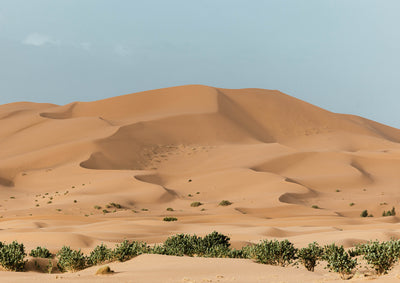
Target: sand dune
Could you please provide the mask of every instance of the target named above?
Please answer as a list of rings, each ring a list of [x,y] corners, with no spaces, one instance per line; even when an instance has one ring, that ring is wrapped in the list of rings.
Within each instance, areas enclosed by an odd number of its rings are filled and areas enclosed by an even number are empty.
[[[54,251],[66,244],[87,251],[102,242],[112,245],[125,239],[145,240],[150,243],[159,243],[170,235],[182,232],[204,235],[214,230],[228,234],[235,246],[268,238],[288,238],[300,247],[319,238],[324,243],[337,242],[349,247],[356,243],[372,239],[400,238],[399,217],[381,217],[383,211],[399,206],[400,130],[356,116],[333,113],[274,90],[252,89],[231,90],[195,85],[189,85],[130,94],[92,102],[76,102],[63,106],[22,102],[0,106],[0,236],[5,241],[22,240],[29,249],[42,244]],[[163,216],[176,216],[179,221],[172,223],[162,222]],[[102,211],[110,202],[119,203],[121,208]],[[372,218],[361,218],[360,213],[365,209],[374,214]],[[224,207],[218,205],[221,200],[230,200],[232,205]],[[201,207],[190,207],[195,200],[202,203]],[[258,282],[256,277],[248,277],[250,282]],[[175,211],[165,211],[169,206]]]

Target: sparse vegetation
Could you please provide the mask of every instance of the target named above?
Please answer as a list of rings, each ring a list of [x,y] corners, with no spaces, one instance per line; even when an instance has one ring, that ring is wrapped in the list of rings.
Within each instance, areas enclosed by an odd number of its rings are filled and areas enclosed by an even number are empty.
[[[169,207],[165,210],[170,211],[174,211],[174,209],[170,207]]]
[[[51,258],[52,256],[52,254],[50,252],[47,248],[38,246],[36,249],[32,250],[31,251],[29,255],[33,257],[44,258]]]
[[[299,250],[297,255],[300,262],[305,266],[308,271],[312,271],[313,272],[315,267],[317,264],[318,260],[320,260],[323,254],[323,248],[318,245],[318,243],[314,242],[313,242],[306,247]]]
[[[254,245],[246,246],[239,250],[230,248],[230,237],[215,231],[202,237],[194,235],[180,234],[168,237],[162,244],[151,247],[144,242],[130,241],[126,240],[116,246],[113,250],[102,244],[94,248],[88,257],[79,250],[73,250],[65,245],[56,255],[58,269],[63,272],[68,271],[74,272],[88,267],[114,261],[125,261],[141,254],[148,253],[181,256],[222,257],[231,258],[244,258],[253,259],[260,263],[274,265],[287,266],[296,260],[301,264],[308,270],[313,272],[319,261],[327,261],[327,267],[332,271],[339,273],[342,279],[349,279],[357,265],[357,260],[353,258],[360,255],[379,275],[387,273],[400,258],[400,240],[393,240],[385,242],[376,241],[358,245],[353,250],[347,251],[341,246],[334,244],[328,245],[322,248],[315,241],[306,247],[298,249],[288,240],[266,240]],[[26,255],[24,245],[14,241],[7,246],[0,241],[0,265],[7,270],[18,271],[23,271],[26,262],[24,258]],[[44,247],[38,247],[30,252],[30,256],[50,259],[53,255]],[[46,267],[48,272],[52,272],[54,263],[50,260]]]
[[[369,215],[367,210],[363,210],[365,211],[361,211],[363,212],[359,215],[362,217],[368,217],[368,215]]]
[[[324,247],[324,251],[322,257],[328,263],[327,266],[332,271],[339,273],[342,279],[347,279],[351,276],[352,270],[356,267],[357,263],[357,259],[352,259],[349,253],[344,250],[343,246],[336,246],[335,244],[331,244]]]
[[[150,250],[146,243],[142,242],[135,242],[137,241],[130,242],[126,240],[121,243],[121,244],[117,245],[115,249],[113,251],[113,255],[114,259],[115,259],[122,262],[130,259],[141,254],[146,253]]]
[[[112,202],[113,203],[111,203],[105,206],[108,208],[114,208],[112,207],[119,209],[123,208],[122,207],[120,204]]]
[[[100,210],[102,207],[98,205],[95,205],[94,207],[95,209]]]
[[[355,204],[356,203],[352,202],[348,205],[350,206],[354,206]]]
[[[107,246],[103,244],[96,246],[92,252],[90,254],[87,260],[89,266],[90,265],[98,265],[112,260],[113,256],[113,252],[111,249],[107,248]]]
[[[359,255],[363,255],[363,258],[374,268],[378,275],[384,274],[385,273],[392,268],[392,267],[399,258],[400,252],[400,241],[393,241],[381,242],[376,241],[370,242],[356,246],[355,254]]]
[[[24,245],[19,243],[15,241],[11,242],[13,243],[8,244],[4,244],[0,242],[0,264],[4,269],[12,271],[23,271],[25,264],[24,257],[26,256],[25,249]]]
[[[228,206],[232,204],[233,203],[228,200],[222,200],[219,204],[219,206]]]
[[[194,202],[192,202],[190,206],[193,207],[198,207],[202,205],[202,203],[198,201]]]
[[[387,211],[383,211],[382,215],[383,217],[388,216],[395,216],[396,214],[395,208],[393,206],[392,209]]]
[[[169,222],[173,221],[177,221],[178,219],[175,217],[165,217],[164,216],[163,221]]]
[[[84,269],[86,266],[86,258],[83,253],[79,250],[73,250],[68,246],[63,246],[61,250],[57,253],[58,261],[58,267],[62,272],[69,271],[75,272]]]
[[[297,250],[292,243],[287,240],[281,241],[274,240],[268,241],[270,240],[265,240],[260,243],[254,246],[254,254],[256,261],[260,263],[267,264],[285,266],[291,263],[295,258]]]
[[[314,209],[319,209],[319,206],[317,205],[312,205],[311,207]]]

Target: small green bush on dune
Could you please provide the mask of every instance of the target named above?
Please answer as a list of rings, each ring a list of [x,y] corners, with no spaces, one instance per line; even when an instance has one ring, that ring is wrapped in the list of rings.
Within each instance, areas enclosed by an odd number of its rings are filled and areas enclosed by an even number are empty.
[[[1,266],[7,270],[14,271],[23,271],[25,264],[24,257],[26,256],[25,249],[24,245],[19,243],[15,241],[11,242],[13,243],[8,244],[4,244],[0,242],[0,262]]]
[[[338,272],[342,279],[345,279],[351,275],[352,271],[357,265],[357,260],[351,258],[350,254],[344,250],[343,246],[336,246],[335,244],[325,245],[322,259],[328,262],[327,267],[334,272]]]
[[[113,252],[111,249],[107,248],[107,246],[103,244],[96,246],[94,249],[90,254],[87,260],[88,265],[98,265],[112,260],[113,258]]]
[[[268,241],[270,240],[265,240],[260,243],[254,246],[254,253],[256,261],[260,263],[267,264],[285,266],[291,263],[295,259],[297,250],[292,243],[287,240],[281,241],[274,240]]]
[[[297,256],[300,262],[305,266],[308,271],[312,271],[313,272],[315,267],[317,264],[318,260],[320,260],[323,254],[323,248],[318,245],[318,243],[314,242],[310,244],[309,243],[308,247],[303,248],[298,251]]]
[[[79,250],[73,250],[68,246],[63,246],[61,250],[57,253],[58,260],[58,264],[57,265],[61,272],[70,271],[75,272],[83,269],[87,266],[86,263],[86,258],[83,253]]]
[[[114,259],[122,262],[130,259],[141,254],[146,253],[150,250],[147,244],[143,242],[132,241],[132,243],[126,240],[121,243],[117,245],[113,251],[113,257]]]
[[[355,254],[359,255],[363,255],[363,257],[367,262],[369,264],[373,266],[378,275],[384,274],[393,267],[393,266],[398,260],[400,256],[400,241],[392,241],[384,242],[372,241],[365,244],[361,244],[355,247]]]
[[[52,256],[52,254],[50,252],[47,248],[38,246],[36,249],[32,250],[31,251],[29,255],[33,257],[44,258],[51,258]]]

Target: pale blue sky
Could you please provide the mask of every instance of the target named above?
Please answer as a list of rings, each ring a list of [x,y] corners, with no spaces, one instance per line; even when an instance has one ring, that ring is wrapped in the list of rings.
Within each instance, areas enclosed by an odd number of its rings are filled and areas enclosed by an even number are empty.
[[[0,0],[0,104],[18,101],[48,102],[64,104],[74,101],[90,101],[139,91],[186,84],[202,84],[227,88],[255,88],[278,89],[286,93],[332,111],[359,115],[400,128],[400,16],[400,0],[194,0],[111,0]]]

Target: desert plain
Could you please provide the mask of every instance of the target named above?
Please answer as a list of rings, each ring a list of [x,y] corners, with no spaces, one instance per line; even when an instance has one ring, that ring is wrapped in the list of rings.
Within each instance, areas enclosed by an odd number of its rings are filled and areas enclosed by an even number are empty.
[[[374,239],[382,241],[400,238],[399,218],[395,216],[382,217],[383,211],[400,208],[400,130],[357,116],[333,113],[275,90],[253,89],[226,89],[197,85],[188,85],[129,94],[91,102],[75,102],[62,106],[44,103],[22,102],[0,105],[0,240],[8,243],[14,240],[24,243],[28,251],[38,246],[44,246],[54,253],[64,245],[87,252],[102,243],[112,247],[125,239],[143,241],[150,244],[161,243],[168,237],[180,233],[203,235],[216,231],[229,236],[233,247],[237,248],[266,239],[290,240],[298,248],[315,241],[322,245],[333,243],[349,248]],[[145,254],[123,263],[109,263],[115,274],[96,277],[94,267],[75,273],[43,274],[32,269],[26,272],[0,272],[0,282],[84,281],[89,282],[330,282],[342,280],[337,274],[328,272],[322,262],[313,273],[300,266],[281,267],[258,264],[250,260],[168,256]],[[387,275],[376,276],[363,268],[350,281],[396,282],[400,280],[400,268],[397,264]],[[165,216],[177,217],[175,222],[162,221]],[[227,206],[218,205],[223,199],[232,202]],[[368,210],[369,217],[359,217],[363,210]],[[201,202],[199,207],[190,206],[194,202]]]

